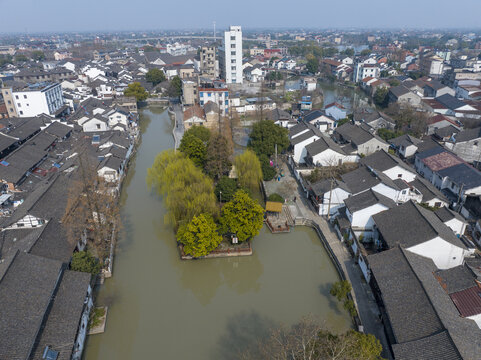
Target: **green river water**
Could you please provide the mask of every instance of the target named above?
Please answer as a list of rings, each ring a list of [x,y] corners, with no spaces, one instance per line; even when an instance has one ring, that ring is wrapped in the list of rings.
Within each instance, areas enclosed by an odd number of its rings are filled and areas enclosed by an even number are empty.
[[[167,112],[156,108],[142,110],[141,118],[142,140],[135,157],[131,162],[122,192],[122,213],[123,231],[118,242],[114,266],[114,276],[106,281],[99,291],[97,304],[109,306],[105,333],[88,337],[83,359],[92,360],[160,359],[194,359],[201,360],[236,359],[236,354],[254,344],[274,326],[295,323],[308,314],[316,316],[328,328],[337,332],[347,330],[351,325],[350,319],[342,307],[329,293],[330,285],[340,278],[315,232],[311,228],[298,227],[289,234],[273,235],[264,228],[253,241],[254,254],[248,257],[189,261],[181,261],[178,256],[173,229],[162,221],[165,211],[161,199],[147,188],[145,180],[147,168],[151,166],[158,152],[173,147],[172,124]]]

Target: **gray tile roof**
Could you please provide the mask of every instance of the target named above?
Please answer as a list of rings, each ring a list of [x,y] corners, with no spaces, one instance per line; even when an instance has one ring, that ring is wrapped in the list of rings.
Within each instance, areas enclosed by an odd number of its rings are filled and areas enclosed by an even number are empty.
[[[293,146],[311,138],[315,137],[313,136],[317,136],[320,137],[311,129],[308,130],[308,131],[299,135],[294,138],[290,138],[292,139],[290,141]]]
[[[310,144],[306,146],[306,151],[307,149],[308,156],[314,156],[323,152],[329,149],[342,155],[345,155],[345,153],[341,147],[332,140],[332,139],[325,136],[320,136],[319,139]],[[337,163],[333,165],[337,165]]]
[[[473,360],[477,360],[481,351],[481,331],[474,321],[460,317],[457,309],[447,292],[443,289],[434,275],[434,272],[438,270],[431,259],[430,259],[405,251],[405,255],[412,269],[421,283],[433,306],[442,322],[444,327],[448,330],[450,336],[463,359]]]
[[[62,262],[20,252],[19,251],[0,281],[0,334],[0,358],[12,360],[28,359],[33,348],[38,333],[45,318],[47,308],[55,291],[62,267]]]
[[[440,221],[438,217],[431,211],[423,208],[411,201],[410,201],[386,211],[372,216],[380,233],[389,248],[393,248],[399,245],[403,247],[408,248],[425,242],[433,239],[439,236],[448,242],[458,247],[465,248],[461,241],[454,235],[453,231]]]
[[[331,181],[330,179],[326,179],[312,184],[310,184],[310,186],[312,190],[317,196],[321,196],[331,190]],[[332,189],[338,188],[338,187],[348,192],[350,192],[350,191],[344,182],[334,179],[332,185]]]
[[[73,131],[73,127],[68,126],[58,121],[54,122],[45,129],[45,131],[49,134],[53,135],[61,139],[63,138]]]
[[[393,249],[376,254],[368,256],[368,261],[372,272],[381,292],[384,305],[388,314],[389,320],[395,337],[396,343],[403,343],[421,339],[435,334],[443,330],[443,326],[423,288],[409,265],[403,251],[398,246]]]
[[[389,91],[397,98],[410,92],[410,91],[406,86],[402,85],[398,85],[398,86],[390,88],[390,90]]]
[[[449,177],[449,179],[460,185],[462,184],[466,190],[481,186],[481,172],[477,170],[471,166],[465,163],[461,163],[438,171],[438,174],[444,177]],[[469,191],[466,192],[469,193]]]
[[[351,194],[356,194],[371,188],[380,183],[380,179],[373,173],[369,171],[366,167],[360,167],[360,168],[345,174],[341,176],[342,180],[351,191]]]
[[[344,203],[351,213],[361,210],[374,205],[379,204],[383,205],[388,208],[396,207],[396,203],[392,200],[383,195],[376,192],[371,189],[361,193],[350,197],[344,200]]]
[[[443,201],[448,202],[447,198],[435,187],[429,182],[422,177],[416,176],[415,180],[409,183],[412,186],[419,190],[423,196],[422,202],[427,202],[431,200],[436,198]]]
[[[456,143],[469,141],[472,140],[481,138],[481,126],[476,128],[464,130],[460,132],[455,136],[456,142]]]
[[[461,215],[451,210],[446,207],[441,207],[434,212],[437,217],[444,223],[455,218],[460,221],[465,221]]]
[[[392,348],[396,360],[430,360],[434,359],[439,360],[462,360],[462,359],[447,331],[443,331],[439,333],[417,340],[400,344],[394,344]]]
[[[450,109],[454,110],[466,105],[464,102],[449,94],[445,94],[441,96],[436,98],[435,98],[438,102]]]
[[[340,135],[344,140],[352,142],[358,146],[367,142],[375,137],[375,136],[368,131],[359,126],[354,125],[350,123],[346,123],[335,129],[335,133],[338,137]]]
[[[398,137],[389,140],[389,143],[397,147],[399,147],[399,146],[407,141],[409,143],[415,145],[416,145],[423,141],[407,134],[405,134]]]
[[[444,270],[439,270],[434,273],[443,288],[448,294],[450,294],[470,288],[476,285],[475,280],[475,276],[471,270],[467,267],[463,265],[460,265],[453,268]]]
[[[415,174],[415,170],[396,157],[383,150],[380,150],[373,153],[372,154],[361,159],[360,162],[362,164],[383,172],[398,166],[402,168]]]
[[[39,338],[34,357],[34,359],[41,359],[44,350],[46,346],[59,352],[58,360],[70,360],[76,339],[80,318],[84,309],[84,303],[89,285],[91,274],[72,271],[65,271],[60,283],[44,328]]]

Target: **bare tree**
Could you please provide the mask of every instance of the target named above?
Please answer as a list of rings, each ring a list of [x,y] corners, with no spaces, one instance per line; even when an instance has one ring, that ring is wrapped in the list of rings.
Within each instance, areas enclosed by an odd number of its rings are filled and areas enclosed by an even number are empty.
[[[91,165],[85,155],[80,155],[78,158],[77,178],[72,180],[68,196],[66,209],[62,221],[66,230],[69,241],[74,241],[75,243],[80,239],[86,237],[87,243],[102,262],[108,255],[111,238],[114,230],[118,230],[120,223],[120,211],[117,196],[116,188],[102,178],[98,176],[95,167]]]
[[[251,351],[247,353],[242,354],[241,359],[246,360],[256,359],[277,360],[382,360],[381,356],[382,348],[378,340],[372,335],[364,334],[351,330],[343,334],[334,334],[324,329],[310,317],[306,317],[292,327],[287,327],[283,326],[272,331],[271,335],[267,340],[263,341],[258,344],[258,349],[255,353]]]

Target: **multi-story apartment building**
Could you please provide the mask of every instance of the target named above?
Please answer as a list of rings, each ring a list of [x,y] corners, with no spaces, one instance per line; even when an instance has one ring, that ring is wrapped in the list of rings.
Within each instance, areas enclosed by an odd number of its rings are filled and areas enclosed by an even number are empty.
[[[242,54],[243,50],[242,43],[242,33],[241,26],[230,26],[229,30],[224,32],[223,47],[219,52],[219,65],[221,76],[225,80],[227,84],[238,83],[243,83]]]
[[[9,117],[34,117],[41,114],[54,115],[60,110],[65,103],[60,83],[41,83],[25,85],[21,83],[15,82],[9,86],[8,83],[1,89]]]
[[[219,87],[208,87],[208,85],[203,85],[198,89],[199,95],[199,103],[203,108],[208,102],[212,102],[219,106],[221,111],[222,115],[227,115],[229,110],[229,91],[227,88]]]
[[[202,46],[200,53],[200,71],[202,76],[214,79],[217,77],[216,54],[216,48],[213,46]]]
[[[355,83],[359,82],[368,77],[378,78],[380,75],[380,69],[378,65],[376,64],[357,63],[354,67],[353,80]]]

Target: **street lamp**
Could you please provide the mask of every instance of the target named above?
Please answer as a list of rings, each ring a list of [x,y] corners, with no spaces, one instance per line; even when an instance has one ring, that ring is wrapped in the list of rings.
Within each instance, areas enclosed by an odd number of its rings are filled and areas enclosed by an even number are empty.
[[[222,201],[222,191],[219,191],[220,197],[220,204]]]

